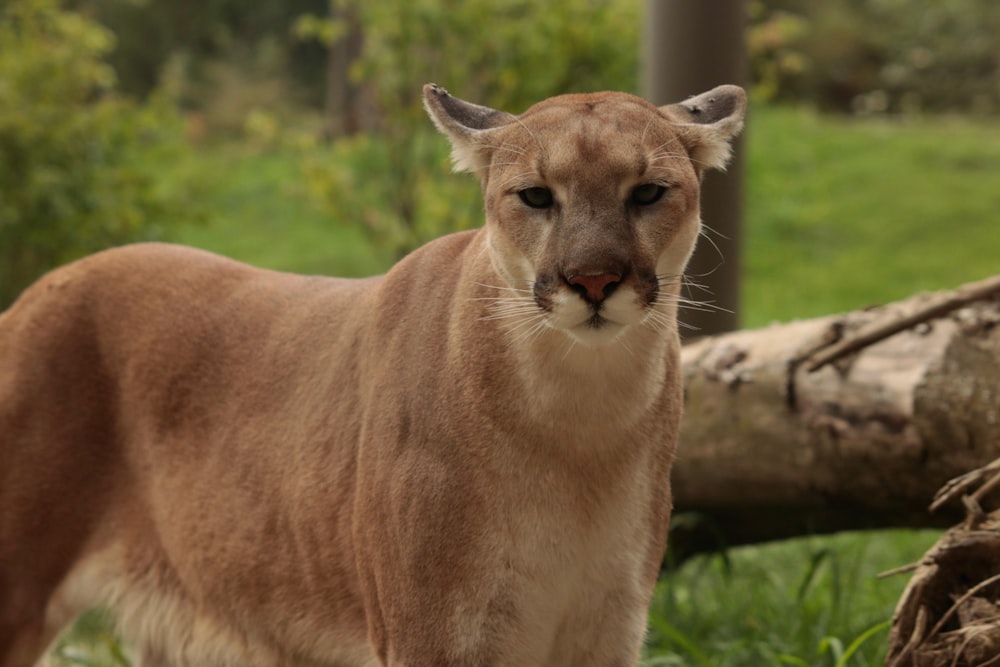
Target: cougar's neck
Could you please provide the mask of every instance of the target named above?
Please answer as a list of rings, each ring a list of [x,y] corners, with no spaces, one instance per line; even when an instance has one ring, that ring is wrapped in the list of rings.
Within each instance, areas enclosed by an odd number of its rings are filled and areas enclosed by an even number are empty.
[[[526,409],[535,413],[538,419],[557,415],[567,428],[574,424],[587,431],[607,429],[617,432],[640,421],[659,400],[665,384],[668,343],[661,334],[648,327],[623,332],[618,340],[599,348],[590,348],[571,340],[564,332],[548,329],[533,339],[510,347],[508,352],[516,363],[519,378],[528,398]]]
[[[453,351],[462,357],[461,365],[476,367],[466,380],[476,385],[472,390],[491,397],[491,402],[506,406],[507,412],[518,420],[552,425],[569,433],[621,432],[637,423],[663,398],[671,357],[677,353],[677,334],[658,329],[649,324],[631,327],[609,344],[595,348],[576,342],[566,333],[543,324],[531,310],[528,295],[522,295],[522,311],[506,309],[507,305],[519,303],[497,300],[520,294],[506,286],[485,260],[474,262],[477,270],[464,273],[471,276],[461,288],[469,334],[455,337],[456,347]]]

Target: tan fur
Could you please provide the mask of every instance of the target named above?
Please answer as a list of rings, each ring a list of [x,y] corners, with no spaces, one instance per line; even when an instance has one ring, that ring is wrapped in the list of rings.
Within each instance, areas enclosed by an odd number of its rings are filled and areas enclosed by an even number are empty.
[[[444,237],[412,253],[383,277],[354,281],[267,272],[190,248],[151,244],[110,250],[54,271],[33,286],[0,319],[0,666],[30,666],[72,618],[95,604],[112,609],[145,667],[290,665],[621,666],[635,664],[643,640],[646,610],[665,545],[670,506],[669,474],[681,409],[676,318],[680,276],[699,232],[699,184],[702,168],[722,166],[743,114],[743,91],[726,86],[679,105],[659,108],[623,93],[564,96],[544,101],[517,117],[458,100],[432,85],[424,93],[430,116],[452,141],[458,166],[476,172],[483,184],[487,220],[483,229]],[[554,193],[553,207],[530,208],[517,192],[541,186]],[[650,206],[633,203],[634,189],[649,182],[669,188]],[[606,300],[585,299],[616,275]]]

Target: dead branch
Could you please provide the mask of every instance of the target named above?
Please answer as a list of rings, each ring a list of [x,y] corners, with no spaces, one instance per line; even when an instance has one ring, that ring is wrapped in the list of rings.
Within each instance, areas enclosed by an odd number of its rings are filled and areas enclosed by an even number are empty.
[[[905,316],[875,325],[816,353],[808,362],[807,371],[813,372],[843,357],[899,332],[940,317],[966,305],[992,297],[1000,292],[1000,276],[994,276],[984,280],[966,284],[947,293]]]

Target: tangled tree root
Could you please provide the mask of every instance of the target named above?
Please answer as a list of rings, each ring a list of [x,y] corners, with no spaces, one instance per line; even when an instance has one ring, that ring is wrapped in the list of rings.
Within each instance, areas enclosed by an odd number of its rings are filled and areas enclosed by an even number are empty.
[[[966,521],[948,530],[915,567],[915,571],[895,611],[886,662],[887,667],[1000,667],[1000,509],[986,514],[982,508],[983,497],[1000,485],[1000,459],[985,467],[951,481],[939,492],[932,509],[960,496],[968,511]],[[973,493],[967,493],[974,486],[980,487]]]

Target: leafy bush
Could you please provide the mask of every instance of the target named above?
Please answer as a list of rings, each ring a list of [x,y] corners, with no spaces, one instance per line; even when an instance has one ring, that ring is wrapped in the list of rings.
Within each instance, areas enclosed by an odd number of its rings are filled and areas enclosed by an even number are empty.
[[[561,0],[556,11],[540,11],[538,3],[530,0],[496,0],[490,3],[456,3],[443,0],[387,0],[375,3],[364,0],[352,0],[364,31],[365,47],[354,74],[373,91],[379,109],[392,114],[394,122],[401,109],[420,116],[418,89],[414,86],[433,80],[467,99],[516,112],[541,99],[559,93],[608,89],[636,91],[638,80],[639,3],[629,0]]]
[[[141,107],[115,95],[115,72],[102,60],[115,43],[112,34],[77,14],[60,10],[55,0],[11,0],[0,13],[0,159],[0,309],[10,302],[26,285],[53,266],[113,244],[163,236],[168,221],[194,213],[180,194],[172,194],[157,182],[157,162],[178,145],[178,124],[168,105],[154,101]]]
[[[839,2],[814,2],[810,0],[758,0],[752,2],[748,42],[752,83],[765,98],[797,102],[808,101],[825,110],[847,112],[930,112],[951,111],[993,113],[1000,111],[1000,62],[997,58],[996,36],[1000,31],[1000,16],[994,0],[937,0],[933,2],[912,2],[908,0],[843,0]]]
[[[397,260],[414,248],[447,232],[471,228],[482,224],[482,203],[474,178],[470,176],[450,177],[443,173],[448,153],[446,140],[429,129],[414,130],[413,136],[387,138],[378,135],[364,134],[338,139],[328,150],[308,153],[303,157],[306,189],[334,224],[361,227],[387,264]]]
[[[474,102],[518,112],[534,102],[559,93],[608,89],[636,90],[638,73],[638,4],[629,0],[564,0],[557,11],[538,11],[538,4],[527,0],[499,0],[489,3],[455,3],[444,0],[333,0],[340,14],[352,12],[363,33],[365,47],[350,72],[370,101],[374,136],[340,139],[335,142],[332,161],[306,161],[310,190],[334,219],[352,224],[362,219],[373,240],[395,258],[428,240],[453,230],[480,225],[482,212],[473,177],[449,178],[445,175],[448,153],[445,138],[433,135],[421,104],[421,84],[433,81]],[[347,26],[335,23],[325,31],[320,19],[313,17],[301,23],[313,34],[330,38],[343,37]]]

